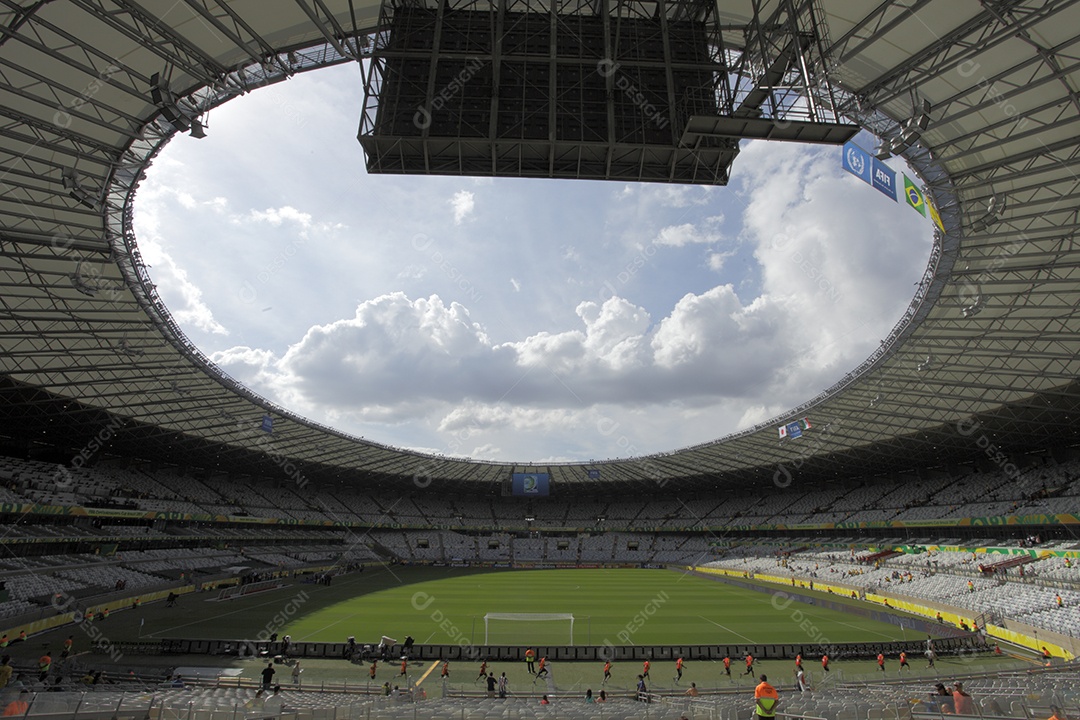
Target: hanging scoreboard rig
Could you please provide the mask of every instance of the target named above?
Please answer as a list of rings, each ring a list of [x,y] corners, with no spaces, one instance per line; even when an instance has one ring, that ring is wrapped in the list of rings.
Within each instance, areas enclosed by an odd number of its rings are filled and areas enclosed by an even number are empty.
[[[361,65],[365,92],[358,138],[365,152],[368,173],[591,179],[725,185],[743,137],[842,145],[858,131],[857,126],[840,122],[824,59],[828,40],[823,14],[814,0],[748,0],[753,20],[743,24],[720,22],[715,0],[383,0],[370,60]]]

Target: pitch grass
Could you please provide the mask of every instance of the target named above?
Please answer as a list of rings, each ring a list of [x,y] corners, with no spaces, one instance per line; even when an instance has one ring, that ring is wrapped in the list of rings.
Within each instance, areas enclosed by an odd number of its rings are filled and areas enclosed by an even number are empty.
[[[424,567],[377,567],[337,579],[331,587],[301,584],[226,602],[215,602],[217,592],[184,595],[174,609],[159,602],[113,613],[109,620],[95,623],[95,629],[113,642],[167,638],[253,639],[261,633],[290,634],[295,641],[343,642],[350,635],[362,643],[377,642],[383,634],[402,641],[409,634],[419,643],[448,644],[483,644],[483,614],[490,612],[574,613],[574,642],[579,645],[602,645],[606,640],[616,645],[792,643],[886,641],[905,638],[899,627],[800,603],[785,607],[772,593],[747,590],[718,581],[670,570],[596,569],[498,571]],[[566,644],[569,640],[568,622],[502,622],[491,631],[498,644]],[[78,629],[69,627],[33,638],[32,644],[57,645],[69,634],[75,633],[76,648],[90,644]],[[839,602],[850,602],[836,596],[828,596]]]
[[[723,644],[766,643],[811,643],[823,636],[833,642],[902,640],[901,628],[799,603],[786,608],[769,593],[751,591],[701,577],[665,570],[607,569],[527,570],[470,573],[445,568],[393,568],[388,578],[370,578],[369,591],[304,613],[283,628],[298,641],[340,641],[348,634],[364,640],[386,635],[401,640],[409,634],[420,644],[485,644],[483,616],[487,613],[562,613],[575,615],[573,643],[581,645]],[[569,622],[491,621],[488,645],[561,645],[570,643]]]
[[[425,567],[376,568],[342,578],[329,587],[304,585],[226,603],[205,602],[216,595],[184,597],[177,609],[163,609],[143,627],[143,637],[252,638],[266,627],[299,641],[342,642],[350,634],[362,642],[376,642],[383,634],[402,641],[407,634],[424,644],[484,644],[483,615],[490,612],[571,613],[575,615],[574,642],[580,645],[611,643],[616,645],[683,644],[809,643],[825,638],[832,642],[895,640],[905,637],[901,628],[799,603],[786,608],[769,593],[751,591],[706,578],[668,570],[600,569],[485,571]],[[568,622],[499,622],[491,626],[490,644],[568,644]],[[308,598],[282,623],[273,620],[302,590]]]
[[[624,632],[634,644],[682,644],[807,643],[903,639],[901,628],[799,603],[773,603],[773,593],[746,590],[711,579],[662,570],[580,570],[490,571],[442,568],[396,567],[374,568],[337,579],[332,586],[296,585],[224,603],[214,602],[217,593],[185,595],[173,609],[160,602],[114,612],[108,620],[94,623],[94,631],[114,643],[165,638],[253,638],[263,631],[291,634],[295,640],[342,642],[350,634],[362,642],[376,642],[382,633],[401,640],[409,633],[419,642],[445,643],[472,639],[472,619],[488,612],[572,612],[576,615],[575,642],[624,644],[618,634]],[[103,654],[85,654],[91,640],[78,628],[67,626],[10,647],[17,661],[31,665],[45,648],[56,648],[72,633],[81,664],[117,672],[148,666],[208,665],[239,668],[253,680],[264,665],[256,660],[205,656],[140,656],[129,652],[113,663]],[[688,662],[683,683],[675,687],[671,661],[654,663],[654,686],[681,693],[690,681],[702,688],[731,689],[753,682],[742,675],[742,659],[733,657],[732,678],[725,677],[719,662]],[[368,683],[368,668],[339,660],[304,660],[305,683]],[[601,663],[553,663],[554,682],[560,690],[600,689]],[[940,676],[1004,667],[1012,660],[980,656],[938,660]],[[502,626],[519,635],[515,644],[545,644],[537,631],[557,633],[561,645],[568,625],[520,622]],[[522,663],[493,663],[491,669],[508,672],[514,692],[544,691],[543,683],[534,686]],[[407,683],[420,682],[433,693],[441,686],[434,662],[410,662]],[[456,689],[476,690],[477,661],[453,662],[452,682]],[[833,666],[850,678],[880,679],[873,661],[836,661]],[[631,690],[640,662],[617,662],[609,691]],[[791,660],[759,662],[754,669],[790,682]],[[400,682],[397,663],[380,663],[375,684]],[[812,682],[821,681],[818,656],[807,660]],[[937,678],[918,657],[913,662],[916,673]],[[895,678],[895,660],[889,659],[889,679]],[[298,611],[279,622],[290,605]],[[824,596],[845,604],[855,604],[836,596]],[[287,681],[288,669],[280,667],[281,679]],[[645,614],[650,602],[656,612]]]

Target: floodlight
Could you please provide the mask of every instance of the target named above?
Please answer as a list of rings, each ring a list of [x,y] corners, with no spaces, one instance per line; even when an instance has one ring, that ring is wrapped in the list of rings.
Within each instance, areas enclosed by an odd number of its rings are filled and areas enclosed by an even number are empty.
[[[85,188],[82,183],[82,178],[78,171],[73,168],[66,168],[62,174],[62,181],[64,188],[68,190],[70,196],[81,204],[93,210],[97,210],[99,206],[99,201],[96,195]]]
[[[201,138],[205,137],[205,127],[198,119],[189,118],[187,113],[183,110],[179,102],[168,86],[167,80],[162,79],[160,73],[155,73],[150,77],[151,89],[151,100],[161,111],[162,116],[178,130],[183,131],[191,130],[192,137]]]
[[[899,155],[915,144],[921,138],[921,134],[929,127],[931,106],[928,100],[923,99],[920,103],[916,101],[912,117],[901,125],[899,134],[889,140],[883,142],[876,155],[879,160],[884,160],[894,155]]]
[[[986,213],[972,224],[971,229],[974,232],[981,232],[998,223],[1006,205],[1006,200],[1004,195],[999,196],[995,194],[990,199],[988,203]]]

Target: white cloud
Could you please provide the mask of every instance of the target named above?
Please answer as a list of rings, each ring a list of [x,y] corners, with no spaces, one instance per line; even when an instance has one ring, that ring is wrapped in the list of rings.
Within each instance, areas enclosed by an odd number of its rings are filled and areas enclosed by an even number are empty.
[[[662,437],[701,441],[763,419],[814,394],[869,354],[902,310],[922,260],[902,245],[917,242],[907,225],[888,221],[889,206],[871,203],[839,205],[817,199],[844,192],[846,179],[831,170],[834,159],[819,151],[750,144],[745,153],[757,160],[745,179],[747,207],[743,217],[743,236],[763,264],[761,294],[744,300],[730,283],[683,295],[665,316],[654,321],[644,308],[620,297],[577,303],[575,326],[541,331],[508,342],[494,343],[463,305],[393,293],[359,304],[354,317],[314,326],[279,358],[262,357],[255,378],[292,404],[339,418],[387,423],[422,419],[438,437],[466,431],[471,443],[447,448],[448,455],[517,447],[522,441],[508,435],[550,436],[577,448],[570,455],[593,454],[581,437],[603,438],[595,426],[600,413],[620,417],[646,407],[653,409],[638,420],[656,435],[633,438],[606,453],[614,456],[663,449],[652,444]],[[665,226],[658,235],[677,247],[702,241],[720,221]],[[690,416],[710,419],[696,432],[657,430],[660,421],[685,423]],[[710,253],[709,264],[716,271],[731,253]],[[866,227],[880,228],[871,243],[860,229]],[[567,450],[544,444],[548,455],[563,456]]]
[[[423,278],[427,273],[427,268],[423,266],[414,264],[410,264],[403,267],[397,274],[398,278],[414,280]]]
[[[474,194],[468,191],[460,190],[454,194],[450,201],[453,211],[455,224],[461,224],[467,216],[473,212],[475,205]]]
[[[190,280],[187,272],[178,266],[169,253],[151,236],[145,234],[140,240],[140,247],[144,260],[153,267],[155,283],[159,286],[159,291],[165,299],[172,315],[181,326],[192,326],[205,332],[221,335],[229,335],[227,329],[215,319],[212,312],[203,300],[203,292],[195,283]]]
[[[753,142],[743,145],[730,188],[525,181],[464,182],[459,178],[379,178],[357,192],[351,172],[332,170],[319,181],[289,168],[334,166],[308,161],[312,144],[297,139],[294,122],[262,142],[275,153],[258,153],[244,146],[253,122],[227,119],[233,104],[216,111],[214,136],[199,144],[180,141],[158,160],[136,206],[140,241],[165,301],[202,346],[228,372],[271,399],[315,420],[383,442],[447,454],[507,460],[618,458],[684,446],[760,422],[816,394],[866,357],[901,314],[926,263],[929,223],[843,175],[835,149]],[[339,107],[333,84],[312,75],[320,91],[288,102],[306,110],[307,137],[349,137],[351,144],[329,154],[355,153],[354,112]],[[244,279],[257,286],[258,302],[238,304],[235,289]],[[187,164],[199,152],[212,156],[214,170],[197,174]],[[266,187],[250,180],[270,176],[297,180],[297,187]],[[458,226],[446,232],[447,206],[428,198],[445,198]],[[252,94],[283,92],[309,76]],[[474,212],[478,187],[484,187],[484,213]],[[169,188],[201,188],[188,199]],[[687,252],[643,252],[660,244]],[[211,233],[235,218],[221,239]],[[361,229],[350,235],[334,232],[346,225]],[[173,214],[153,215],[166,201]],[[420,235],[434,239],[422,247],[413,240]],[[286,107],[269,101],[258,112]],[[208,146],[220,135],[227,145]]]
[[[692,223],[686,223],[676,226],[670,226],[662,228],[655,240],[655,244],[678,247],[682,247],[691,244],[714,244],[721,241],[721,235],[711,232],[703,232]]]
[[[286,222],[294,222],[304,228],[309,227],[312,222],[312,216],[308,213],[300,211],[290,206],[284,206],[279,208],[269,208],[263,211],[251,210],[246,215],[235,218],[236,223],[246,220],[257,222],[264,222],[274,226],[279,226]]]
[[[719,273],[723,268],[727,260],[735,254],[734,252],[714,252],[707,255],[707,262],[709,269]]]

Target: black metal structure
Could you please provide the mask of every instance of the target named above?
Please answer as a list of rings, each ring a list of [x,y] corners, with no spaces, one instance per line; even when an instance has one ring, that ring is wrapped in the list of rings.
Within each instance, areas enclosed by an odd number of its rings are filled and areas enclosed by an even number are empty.
[[[765,17],[757,13],[742,31],[747,42],[736,47],[725,41],[714,3],[709,0],[620,0],[616,1],[478,0],[385,0],[365,85],[365,102],[358,139],[365,150],[369,173],[434,174],[618,180],[725,185],[744,136],[841,144],[855,134],[857,126],[840,122],[822,57],[827,33],[823,14],[810,0],[786,0]]]

